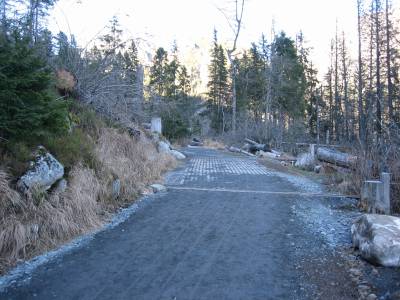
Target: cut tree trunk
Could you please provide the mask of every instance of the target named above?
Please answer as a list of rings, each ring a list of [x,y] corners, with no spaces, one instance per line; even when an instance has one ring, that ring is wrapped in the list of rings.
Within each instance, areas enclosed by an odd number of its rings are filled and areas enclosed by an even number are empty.
[[[317,153],[317,158],[321,161],[327,162],[338,166],[349,168],[354,166],[357,158],[356,157],[352,155],[327,148],[318,148]]]
[[[271,150],[269,146],[265,144],[260,144],[252,140],[246,138],[245,141],[250,144],[249,152],[250,151],[252,153],[256,153],[258,151],[271,152]]]

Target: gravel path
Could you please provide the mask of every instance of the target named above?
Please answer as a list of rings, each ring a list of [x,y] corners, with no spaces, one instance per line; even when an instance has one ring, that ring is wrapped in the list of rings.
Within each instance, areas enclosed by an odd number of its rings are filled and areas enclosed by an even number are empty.
[[[356,297],[353,286],[345,270],[345,262],[337,251],[349,243],[347,232],[350,217],[333,210],[330,200],[306,197],[300,193],[318,190],[313,183],[268,170],[253,159],[209,150],[191,148],[184,151],[189,158],[182,167],[167,177],[168,192],[148,200],[123,222],[100,232],[87,242],[39,266],[29,274],[22,274],[11,284],[0,292],[0,299],[237,299],[352,299]]]

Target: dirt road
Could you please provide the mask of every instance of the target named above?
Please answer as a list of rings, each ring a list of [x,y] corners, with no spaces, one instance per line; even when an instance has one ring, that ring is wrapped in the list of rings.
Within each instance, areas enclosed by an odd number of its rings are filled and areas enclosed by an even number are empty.
[[[145,200],[138,210],[120,225],[96,234],[93,239],[61,256],[42,264],[29,274],[23,274],[0,293],[0,299],[206,299],[354,299],[357,295],[345,269],[345,261],[341,258],[339,250],[350,242],[348,231],[350,217],[332,207],[333,200],[305,195],[305,193],[319,192],[319,187],[312,182],[266,169],[254,159],[207,150],[189,148],[185,151],[189,158],[182,167],[167,177],[168,192]]]

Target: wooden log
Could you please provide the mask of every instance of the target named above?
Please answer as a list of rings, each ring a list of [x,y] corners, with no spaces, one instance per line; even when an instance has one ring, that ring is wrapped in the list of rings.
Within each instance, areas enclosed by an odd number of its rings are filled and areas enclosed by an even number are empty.
[[[258,144],[258,143],[250,139],[246,138],[245,137],[245,141],[248,143],[253,145]]]
[[[247,138],[246,137],[245,141],[250,144],[249,151],[250,152],[254,154],[255,153],[258,151],[271,152],[271,150],[269,146],[265,144],[260,144],[254,141]]]
[[[227,149],[231,152],[240,153],[246,154],[246,155],[254,157],[255,155],[251,153],[246,151],[233,146],[232,146]]]
[[[357,158],[355,156],[342,152],[341,152],[327,148],[318,148],[317,152],[317,156],[318,160],[330,163],[339,166],[349,168],[354,166]]]
[[[203,146],[205,145],[201,142],[192,141],[191,143],[190,141],[190,146],[195,146],[198,147]]]
[[[232,146],[227,149],[231,152],[240,153],[241,151],[242,150],[236,147]]]

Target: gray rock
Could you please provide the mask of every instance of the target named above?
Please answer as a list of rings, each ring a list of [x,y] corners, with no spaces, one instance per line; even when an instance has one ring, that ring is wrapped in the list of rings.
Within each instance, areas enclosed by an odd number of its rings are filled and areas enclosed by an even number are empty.
[[[185,155],[178,151],[174,150],[170,150],[170,154],[174,156],[174,157],[179,160],[183,160],[187,157]]]
[[[121,187],[121,181],[118,179],[117,179],[113,181],[112,186],[112,196],[113,200],[115,200],[119,198],[120,197]]]
[[[360,269],[352,268],[348,271],[352,274],[352,275],[360,277],[362,274],[361,270]]]
[[[66,179],[60,179],[62,180],[58,181],[54,190],[54,192],[60,194],[65,192],[68,186],[68,183]]]
[[[352,238],[354,247],[359,249],[363,258],[373,263],[388,267],[400,267],[400,218],[391,216],[370,214],[365,214],[354,222],[351,228]]]
[[[22,192],[25,193],[33,187],[35,187],[46,190],[50,188],[53,184],[63,177],[64,173],[64,168],[62,164],[58,161],[48,152],[43,147],[39,147],[37,154],[34,161],[30,163],[30,169],[18,180],[17,185],[18,189]]]
[[[163,141],[159,141],[158,144],[158,149],[160,153],[170,153],[171,147],[170,149],[170,145],[167,142]]]
[[[322,166],[320,165],[318,165],[314,167],[314,172],[318,174],[321,172]]]
[[[374,294],[369,294],[366,298],[366,300],[375,300],[379,298]]]
[[[167,189],[164,185],[158,184],[153,184],[149,187],[151,187],[154,193],[158,193],[167,191]]]

